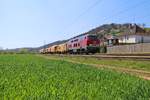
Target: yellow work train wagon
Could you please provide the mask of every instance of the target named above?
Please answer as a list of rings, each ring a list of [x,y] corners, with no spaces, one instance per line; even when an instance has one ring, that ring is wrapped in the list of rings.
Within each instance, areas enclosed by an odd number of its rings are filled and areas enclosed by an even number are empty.
[[[51,54],[58,53],[67,53],[68,49],[67,51],[67,43],[62,43],[62,44],[50,46],[50,47],[43,49],[42,48],[40,52],[43,53],[53,53]]]
[[[57,48],[57,52],[60,53],[66,53],[67,51],[67,43],[62,43],[64,44],[59,44]]]
[[[57,53],[59,50],[59,46],[58,45],[54,45],[50,47],[50,53]]]

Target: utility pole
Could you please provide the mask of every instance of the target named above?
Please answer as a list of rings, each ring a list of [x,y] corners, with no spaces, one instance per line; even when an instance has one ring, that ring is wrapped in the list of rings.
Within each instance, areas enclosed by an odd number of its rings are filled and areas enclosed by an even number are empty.
[[[44,44],[43,49],[44,53],[46,50],[46,41],[44,39],[44,43],[43,41]]]

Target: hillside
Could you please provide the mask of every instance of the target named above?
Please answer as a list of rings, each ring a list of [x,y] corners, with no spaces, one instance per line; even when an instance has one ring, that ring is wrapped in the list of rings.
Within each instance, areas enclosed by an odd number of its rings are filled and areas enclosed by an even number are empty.
[[[22,48],[18,48],[12,49],[3,50],[3,51],[10,52],[19,52],[17,53],[22,52],[32,52],[32,53],[40,51],[39,50],[39,48],[26,47]]]
[[[61,40],[63,41],[58,41],[44,45],[45,46],[41,46],[36,48],[30,47],[18,48],[5,50],[3,51],[12,52],[19,52],[23,51],[30,52],[38,52],[40,49],[49,47],[50,46],[60,44],[66,42],[68,40]]]
[[[58,41],[51,43],[45,45],[37,48],[38,49],[46,48],[50,46],[57,45],[63,43],[64,43],[68,40],[60,40],[62,41]]]
[[[108,35],[115,35],[128,34],[126,33],[130,34],[143,33],[145,33],[145,30],[139,26],[135,24],[129,24],[131,23],[123,24],[117,24],[111,23],[113,24],[107,24],[103,25],[91,30],[85,34],[97,34],[101,40],[101,38],[103,38]]]
[[[105,37],[105,36],[110,35],[114,35],[127,34],[125,33],[131,34],[135,34],[139,32],[139,33],[143,33],[148,30],[150,30],[150,28],[146,28],[145,30],[139,26],[138,25],[129,23],[125,24],[117,24],[111,23],[113,24],[105,24],[98,27],[90,30],[90,31],[83,33],[84,34],[97,34],[99,38],[100,39],[104,39]],[[32,52],[32,51],[36,52],[43,48],[44,48],[54,45],[60,44],[65,42],[68,40],[59,40],[61,41],[57,41],[52,43],[46,44],[46,45],[35,48],[25,48],[29,50],[28,51]],[[22,48],[17,48],[19,49],[13,49],[13,51],[18,51]]]

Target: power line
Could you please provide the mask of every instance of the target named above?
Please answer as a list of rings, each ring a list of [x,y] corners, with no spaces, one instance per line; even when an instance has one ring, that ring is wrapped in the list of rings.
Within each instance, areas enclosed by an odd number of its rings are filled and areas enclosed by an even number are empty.
[[[110,17],[104,18],[104,20],[107,20],[111,18],[116,17],[116,15],[121,15],[119,14],[125,13],[130,10],[130,11],[133,10],[132,8],[136,9],[134,8],[136,8],[140,6],[142,6],[142,4],[147,3],[145,2],[150,0],[145,0],[143,1],[138,3],[134,5],[129,7],[130,8],[125,9],[114,14]]]
[[[107,20],[115,17],[123,13],[125,13],[129,11],[133,10],[133,8],[136,8],[140,6],[145,3],[147,3],[145,2],[149,0],[145,0],[143,1],[142,1],[138,3],[136,3],[136,4],[131,6],[127,8],[112,15],[108,17],[105,17],[104,20]],[[68,28],[66,28],[66,30],[72,26],[84,15],[89,11],[95,7],[101,2],[102,2],[102,0],[98,0],[88,8],[82,13],[70,24]],[[114,12],[113,10],[112,12]]]
[[[92,9],[102,2],[104,0],[98,0],[94,3],[83,12],[78,16],[77,16],[75,20],[73,21],[72,22],[67,29],[74,25],[80,18]]]

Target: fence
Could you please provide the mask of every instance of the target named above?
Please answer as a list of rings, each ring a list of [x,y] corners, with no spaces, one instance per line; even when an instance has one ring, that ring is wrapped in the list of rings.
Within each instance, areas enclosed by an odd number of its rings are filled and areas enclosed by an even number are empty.
[[[127,45],[123,45],[113,46],[107,47],[107,53],[110,54],[114,54],[112,53],[116,54],[119,54],[132,53],[130,54],[135,53],[150,53],[150,43],[140,43],[142,44],[137,44]]]

